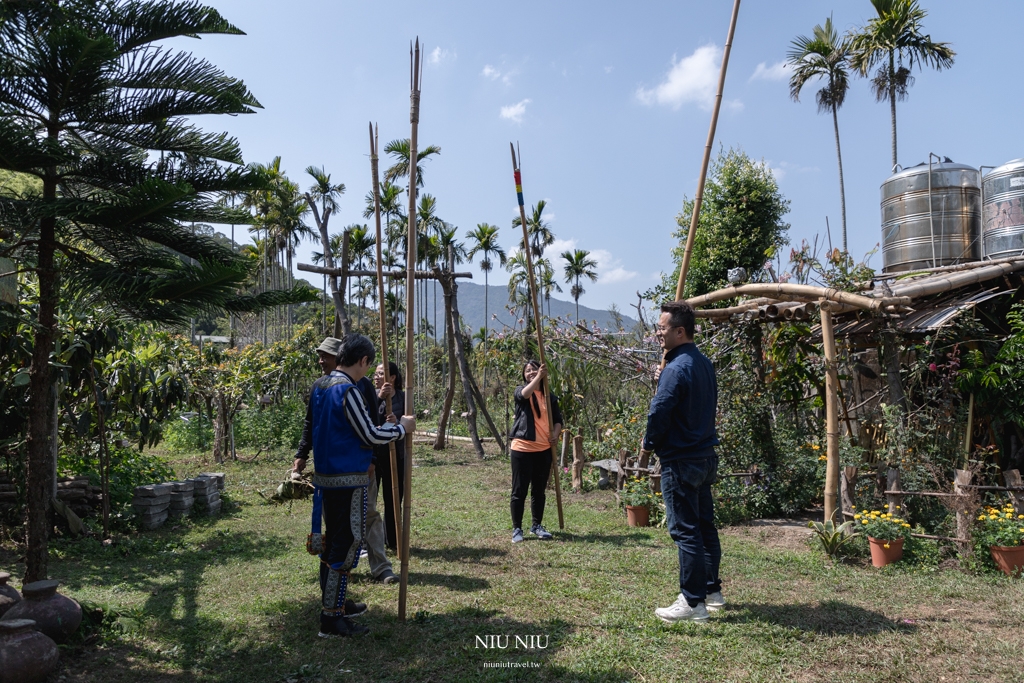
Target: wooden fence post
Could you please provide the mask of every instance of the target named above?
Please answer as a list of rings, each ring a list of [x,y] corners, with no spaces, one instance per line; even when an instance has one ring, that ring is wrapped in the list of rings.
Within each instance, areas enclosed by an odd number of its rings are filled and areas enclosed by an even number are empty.
[[[852,520],[855,513],[854,495],[857,475],[857,467],[848,466],[843,469],[840,484],[841,503],[843,516],[839,521],[843,522]]]
[[[886,483],[886,496],[888,504],[888,513],[892,515],[897,515],[897,508],[902,508],[903,496],[897,493],[889,493],[894,492],[901,491],[901,482],[899,469],[893,468],[889,468],[887,472]]]
[[[559,465],[564,468],[566,465],[567,455],[569,448],[570,436],[572,435],[568,432],[564,432],[562,436],[562,448]]]
[[[625,483],[626,473],[625,469],[627,462],[629,451],[626,449],[620,449],[618,456],[618,465],[619,471],[617,477],[617,490],[621,491]]]
[[[972,473],[966,470],[955,470],[954,485],[954,493],[958,494],[956,515],[958,544],[962,555],[967,556],[971,554],[972,544],[970,539],[971,519],[964,503],[968,495],[966,488],[971,483]]]
[[[1019,470],[1008,470],[1003,473],[1005,485],[1009,488],[1012,488],[1024,486],[1021,474]],[[1024,514],[1024,491],[1017,490],[1008,492],[1015,509],[1016,514]]]
[[[584,465],[583,440],[583,435],[577,435],[572,439],[573,445],[572,486],[574,490],[582,491],[582,473]]]

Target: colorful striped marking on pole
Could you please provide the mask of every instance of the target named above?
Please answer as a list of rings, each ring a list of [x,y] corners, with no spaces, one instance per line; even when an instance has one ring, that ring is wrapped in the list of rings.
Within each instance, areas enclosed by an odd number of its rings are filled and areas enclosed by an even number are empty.
[[[519,206],[524,206],[524,200],[522,190],[521,175],[520,171],[514,171],[514,177],[517,195]]]

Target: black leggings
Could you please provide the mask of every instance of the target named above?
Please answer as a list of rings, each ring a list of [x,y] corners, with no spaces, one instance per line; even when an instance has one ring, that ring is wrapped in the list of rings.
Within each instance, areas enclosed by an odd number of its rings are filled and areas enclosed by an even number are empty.
[[[511,451],[512,478],[511,513],[513,528],[523,528],[522,524],[527,490],[530,489],[532,521],[534,525],[542,524],[546,498],[545,492],[551,469],[551,449],[539,452]]]

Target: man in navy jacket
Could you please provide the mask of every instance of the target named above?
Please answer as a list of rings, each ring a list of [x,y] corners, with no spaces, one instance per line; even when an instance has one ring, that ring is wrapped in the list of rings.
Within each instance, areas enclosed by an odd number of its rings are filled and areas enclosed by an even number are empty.
[[[669,623],[681,621],[707,621],[709,612],[725,607],[719,577],[721,549],[715,525],[711,486],[717,479],[718,458],[713,447],[719,444],[715,428],[717,408],[717,384],[713,365],[693,343],[695,318],[693,308],[684,302],[677,301],[662,305],[656,335],[665,352],[666,365],[660,374],[657,392],[650,405],[646,433],[642,448],[646,454],[656,453],[661,463],[661,486],[669,532],[678,549],[680,570],[678,598],[670,607],[655,609],[655,615]]]

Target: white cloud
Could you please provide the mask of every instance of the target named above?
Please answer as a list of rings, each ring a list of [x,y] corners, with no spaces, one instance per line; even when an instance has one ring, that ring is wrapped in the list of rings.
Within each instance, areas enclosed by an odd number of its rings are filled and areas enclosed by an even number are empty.
[[[518,75],[518,70],[513,68],[503,72],[497,68],[487,63],[483,68],[480,74],[489,80],[496,81],[500,79],[505,85],[510,85],[514,76]]]
[[[677,61],[676,55],[672,56],[672,66],[661,83],[652,89],[641,87],[636,90],[636,97],[642,103],[649,106],[656,104],[670,106],[674,109],[678,109],[684,104],[694,103],[704,109],[711,109],[714,103],[722,54],[722,50],[712,43],[696,49],[693,54]],[[742,109],[742,103],[734,100],[726,103],[731,109]]]
[[[760,162],[772,172],[776,180],[780,182],[791,172],[800,174],[805,173],[820,173],[820,168],[813,166],[802,166],[784,161],[776,163],[771,160],[765,160]]]
[[[611,252],[603,249],[593,249],[588,251],[590,258],[596,261],[598,277],[597,284],[616,284],[626,282],[636,277],[637,273],[624,268],[620,259],[613,256]],[[566,251],[573,251],[578,248],[576,239],[556,239],[554,243],[545,249],[545,255],[549,254],[554,268],[559,275],[564,272],[565,261],[560,255]]]
[[[515,104],[501,107],[500,114],[501,118],[506,119],[518,124],[522,122],[526,109],[526,105],[530,103],[531,99],[524,99]]]
[[[759,63],[749,80],[751,82],[755,80],[776,81],[780,81],[788,79],[791,71],[790,65],[783,60],[769,66],[764,62]]]
[[[604,70],[606,74],[609,74],[613,71],[613,67],[611,66],[606,66],[605,65]]]
[[[457,57],[456,53],[447,49],[442,49],[439,45],[428,55],[428,63],[432,65],[437,65],[447,61],[454,61]]]

